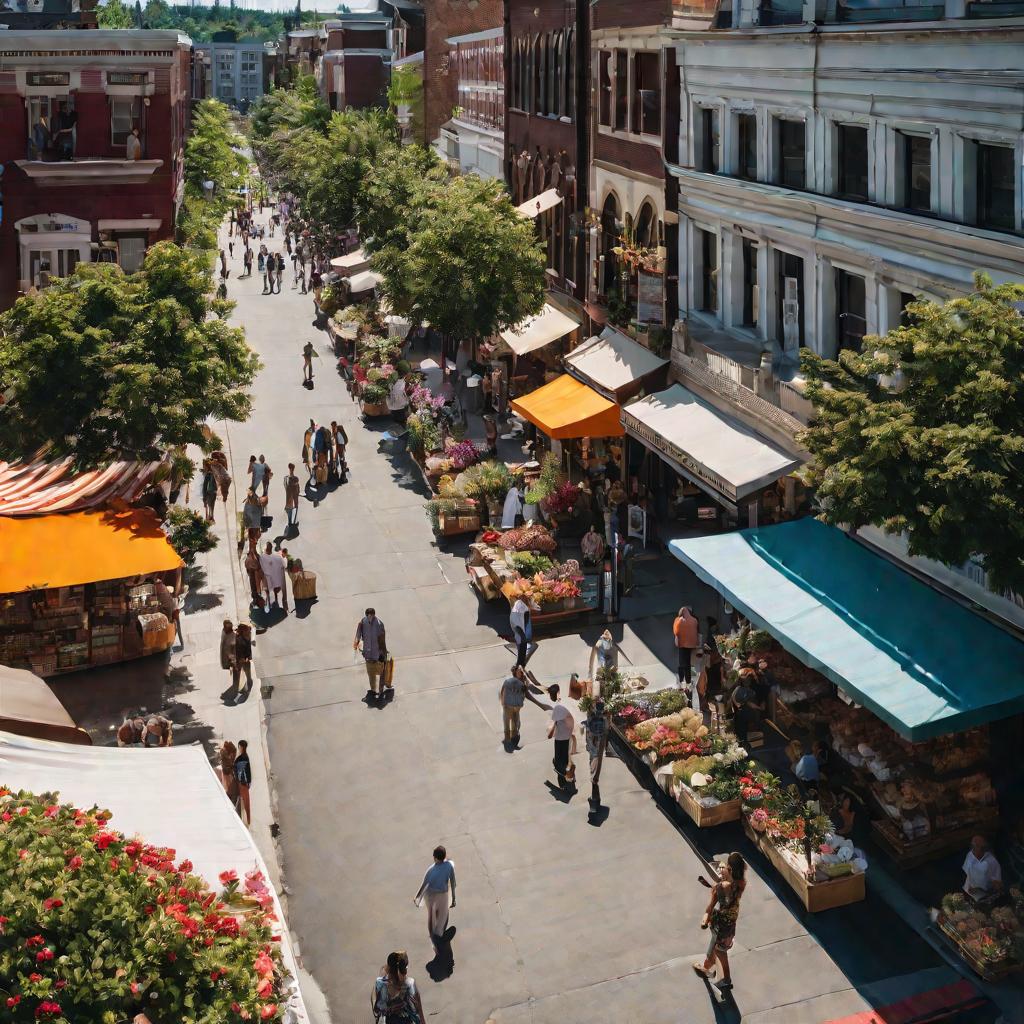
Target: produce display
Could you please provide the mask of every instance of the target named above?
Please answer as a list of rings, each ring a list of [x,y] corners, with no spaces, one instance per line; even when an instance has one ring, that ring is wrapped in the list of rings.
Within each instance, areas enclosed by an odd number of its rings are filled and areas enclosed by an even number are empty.
[[[693,796],[703,807],[714,807],[720,804],[740,800],[744,782],[757,767],[756,763],[748,759],[748,752],[732,739],[716,736],[710,736],[709,753],[690,756],[675,762],[672,767],[675,782],[690,789]]]
[[[958,891],[944,897],[936,920],[942,931],[977,972],[986,979],[993,980],[1024,966],[1024,893],[1018,887],[1011,887],[1004,902],[999,905],[984,907],[977,904],[964,892]]]
[[[550,567],[531,576],[520,576],[512,581],[510,594],[522,598],[533,607],[540,608],[561,601],[573,600],[581,595],[580,585],[584,577],[576,560],[570,560],[565,563],[552,563]]]

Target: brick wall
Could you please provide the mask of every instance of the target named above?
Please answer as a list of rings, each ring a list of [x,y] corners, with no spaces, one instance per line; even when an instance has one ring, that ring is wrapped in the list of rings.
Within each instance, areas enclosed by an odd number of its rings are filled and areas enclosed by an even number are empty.
[[[594,137],[594,154],[595,158],[641,173],[660,178],[665,178],[664,167],[659,147],[660,140],[651,145],[598,133]]]
[[[452,109],[457,102],[455,73],[447,74],[449,52],[447,38],[499,27],[503,24],[503,3],[499,0],[433,0],[427,9],[426,24],[426,43],[424,49],[424,118],[425,140],[427,144],[438,137],[441,125],[450,119]]]
[[[653,26],[667,23],[671,20],[672,6],[669,0],[600,0],[592,9],[592,28],[597,29]]]

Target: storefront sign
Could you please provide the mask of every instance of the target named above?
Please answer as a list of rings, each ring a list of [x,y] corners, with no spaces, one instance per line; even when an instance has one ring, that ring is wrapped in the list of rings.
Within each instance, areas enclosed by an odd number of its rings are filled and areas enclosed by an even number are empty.
[[[663,275],[642,271],[638,271],[638,295],[637,318],[638,322],[643,323],[664,324]]]

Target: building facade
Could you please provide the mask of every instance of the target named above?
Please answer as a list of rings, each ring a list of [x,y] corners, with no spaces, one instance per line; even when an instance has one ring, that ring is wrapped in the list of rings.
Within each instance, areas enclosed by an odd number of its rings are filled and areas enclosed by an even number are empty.
[[[85,35],[63,31],[5,33],[0,74],[0,153],[3,217],[0,221],[0,309],[9,307],[20,292],[45,285],[50,276],[66,275],[78,262],[115,261],[129,271],[137,269],[149,244],[173,236],[176,216],[183,193],[184,143],[188,124],[191,40],[175,31],[95,30]],[[139,131],[140,153],[130,159],[132,129]]]
[[[0,25],[10,30],[94,29],[97,25],[97,0],[0,0]]]
[[[264,43],[260,40],[214,39],[211,43],[195,44],[196,54],[201,57],[207,76],[205,85],[207,97],[215,98],[230,106],[245,110],[264,94]]]
[[[504,178],[504,146],[505,108],[504,71],[504,29],[499,25],[482,31],[448,38],[449,52],[445,83],[454,94],[455,100],[449,120],[443,123],[434,142],[435,151],[458,173],[475,173],[484,178]]]

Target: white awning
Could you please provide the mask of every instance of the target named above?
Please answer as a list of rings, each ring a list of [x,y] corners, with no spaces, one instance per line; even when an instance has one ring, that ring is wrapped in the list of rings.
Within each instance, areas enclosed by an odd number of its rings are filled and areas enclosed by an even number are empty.
[[[614,398],[616,391],[666,366],[668,362],[611,327],[607,327],[600,336],[593,337],[577,348],[564,359],[570,373]]]
[[[501,332],[501,336],[516,355],[522,355],[542,347],[564,336],[580,326],[579,322],[549,304],[545,304],[541,312],[537,315],[522,322],[515,327]]]
[[[345,255],[334,258],[330,261],[330,266],[344,276],[350,276],[368,268],[369,264],[368,258],[361,249]]]
[[[353,293],[363,292],[373,290],[382,280],[381,276],[371,271],[364,271],[347,278],[350,290]]]
[[[521,215],[533,219],[562,202],[562,198],[556,189],[552,188],[528,200],[515,208]]]
[[[683,386],[676,384],[665,390],[623,407],[621,419],[626,432],[675,464],[682,474],[700,486],[732,504],[751,495],[797,468],[801,462],[781,450],[739,421],[725,414]]]
[[[129,836],[137,834],[150,843],[175,849],[179,858],[192,860],[195,873],[203,878],[215,892],[221,887],[217,878],[222,871],[235,869],[240,879],[256,866],[273,886],[265,864],[249,832],[231,803],[200,744],[150,749],[75,745],[29,738],[0,731],[0,764],[3,783],[16,792],[22,788],[36,793],[59,792],[62,800],[86,808],[95,806],[112,811],[111,827]],[[275,893],[275,908],[280,926],[283,958],[293,977],[297,976],[284,915]],[[297,986],[288,1005],[302,1021],[308,1019]]]

